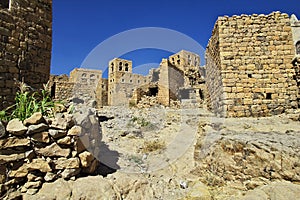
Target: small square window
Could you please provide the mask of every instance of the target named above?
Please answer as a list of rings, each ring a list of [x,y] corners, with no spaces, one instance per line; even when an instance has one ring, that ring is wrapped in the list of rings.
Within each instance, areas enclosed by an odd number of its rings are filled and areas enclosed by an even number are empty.
[[[272,93],[267,93],[266,95],[266,99],[268,99],[268,100],[272,99]]]

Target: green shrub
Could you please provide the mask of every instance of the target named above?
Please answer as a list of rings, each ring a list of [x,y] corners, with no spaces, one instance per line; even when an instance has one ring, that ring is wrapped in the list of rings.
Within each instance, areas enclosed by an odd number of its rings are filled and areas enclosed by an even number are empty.
[[[0,120],[4,121],[8,121],[14,118],[18,118],[23,121],[24,120],[29,117],[34,113],[36,112],[40,112],[44,115],[48,116],[53,114],[54,102],[51,98],[50,93],[47,89],[47,85],[44,85],[44,88],[39,92],[34,92],[30,91],[30,87],[23,83],[19,83],[19,92],[16,93],[15,102],[17,102],[13,105],[9,107],[4,110],[0,111]]]
[[[134,116],[135,117],[131,118],[129,123],[128,126],[130,126],[130,124],[135,123],[141,126],[141,127],[145,127],[150,125],[151,123],[145,119],[141,117],[141,118]]]

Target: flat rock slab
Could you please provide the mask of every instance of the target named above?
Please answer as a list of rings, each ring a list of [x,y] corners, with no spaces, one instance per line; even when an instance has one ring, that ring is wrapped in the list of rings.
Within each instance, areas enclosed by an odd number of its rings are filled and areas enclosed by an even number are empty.
[[[43,117],[41,112],[37,112],[35,113],[30,117],[24,120],[24,125],[27,126],[32,125],[36,125],[41,123],[45,121]]]
[[[26,138],[21,139],[14,137],[9,137],[11,138],[1,139],[0,142],[0,149],[4,149],[16,147],[26,147],[30,146],[30,140]]]
[[[27,176],[27,174],[31,171],[38,170],[42,172],[50,172],[52,171],[51,167],[50,167],[48,162],[42,159],[38,158],[39,159],[35,159],[30,163],[25,163],[20,167],[17,169],[10,172],[9,177],[23,177]]]
[[[43,156],[56,157],[67,157],[70,153],[71,150],[69,149],[65,149],[60,147],[58,144],[54,143],[52,144],[51,145],[44,148],[39,148],[41,149],[36,148],[35,151],[39,154]]]
[[[14,135],[20,136],[21,135],[25,134],[27,130],[27,127],[23,125],[22,121],[21,121],[18,119],[13,119],[9,121],[6,128],[8,132]]]
[[[0,155],[0,164],[3,164],[11,162],[20,160],[25,158],[25,153],[23,153],[21,154],[4,155]]]
[[[43,123],[36,125],[30,125],[28,128],[27,135],[29,135],[40,132],[46,131],[48,129],[48,125]]]

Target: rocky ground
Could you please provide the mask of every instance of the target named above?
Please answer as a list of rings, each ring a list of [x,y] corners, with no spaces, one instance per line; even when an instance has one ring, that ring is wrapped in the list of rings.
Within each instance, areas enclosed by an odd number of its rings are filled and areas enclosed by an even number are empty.
[[[299,117],[294,114],[291,121],[291,115],[283,115],[261,118],[219,118],[204,109],[175,109],[159,107],[153,107],[145,109],[131,109],[116,107],[99,110],[98,115],[101,122],[103,144],[106,148],[100,148],[100,159],[102,163],[111,168],[105,176],[92,176],[70,180],[59,179],[53,182],[45,183],[36,195],[25,195],[24,199],[161,199],[260,199],[264,200],[275,199],[300,199],[300,126]]]

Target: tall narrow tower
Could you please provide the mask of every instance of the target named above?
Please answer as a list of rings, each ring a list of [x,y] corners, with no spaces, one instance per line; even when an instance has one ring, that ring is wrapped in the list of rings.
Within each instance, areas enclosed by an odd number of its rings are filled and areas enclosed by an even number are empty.
[[[108,74],[109,72],[108,79],[108,105],[113,105],[113,101],[116,100],[117,96],[117,90],[116,92],[117,87],[116,87],[118,83],[120,83],[121,80],[124,75],[124,74],[128,73],[132,74],[132,61],[127,60],[118,58],[115,58],[109,62],[109,67]]]

